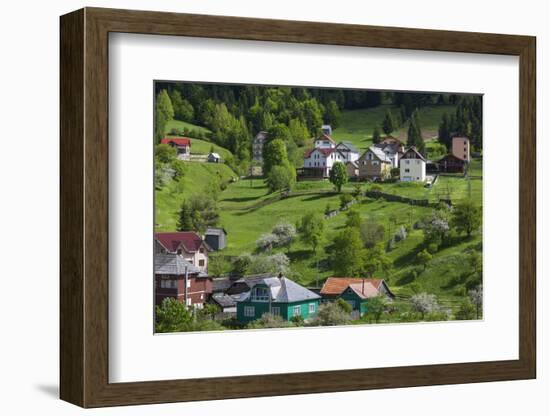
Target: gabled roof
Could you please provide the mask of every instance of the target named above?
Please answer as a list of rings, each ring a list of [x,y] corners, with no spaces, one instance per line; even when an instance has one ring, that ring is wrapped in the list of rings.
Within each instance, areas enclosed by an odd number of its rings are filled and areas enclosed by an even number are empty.
[[[402,159],[410,159],[406,157],[407,153],[412,151],[417,157],[413,158],[416,159],[420,159],[424,161],[426,161],[426,160],[422,154],[418,152],[418,151],[415,146],[412,146],[405,150],[405,151],[402,157]]]
[[[443,161],[451,159],[454,159],[454,161],[462,164],[466,164],[466,161],[463,159],[458,157],[451,153],[450,153],[437,160],[437,163],[441,163]]]
[[[182,256],[175,254],[155,254],[154,259],[154,273],[161,275],[184,275],[187,267],[188,274],[197,274],[201,273],[200,269],[184,259]]]
[[[335,144],[337,143],[328,135],[323,133],[318,137],[314,140],[327,140]]]
[[[359,153],[358,149],[354,146],[354,144],[348,141],[342,141],[335,147],[337,148],[342,145],[343,146],[347,148],[352,152]]]
[[[230,278],[226,277],[221,277],[217,278],[213,278],[212,281],[212,291],[215,292],[225,292],[233,283],[233,282]]]
[[[203,245],[208,248],[199,235],[194,232],[160,232],[155,234],[155,239],[164,247],[171,252],[175,252],[181,244],[184,248],[188,253],[193,253],[199,250],[202,244]]]
[[[367,153],[371,152],[370,153],[374,154],[375,157],[382,162],[387,163],[391,163],[391,161],[384,151],[383,150],[379,148],[374,146],[370,146],[363,154],[361,157],[362,160]]]
[[[220,159],[221,158],[219,154],[215,152],[210,152],[208,156],[210,157],[211,156],[217,159]]]
[[[402,144],[401,140],[392,136],[386,136],[384,139],[383,138],[379,144],[393,144],[402,145]]]
[[[227,233],[225,229],[223,228],[214,227],[210,227],[206,229],[205,236],[208,235],[220,235],[224,234],[227,235]]]
[[[191,146],[191,139],[189,138],[164,138],[162,139],[161,140],[161,144],[170,144],[172,143],[178,146]]]
[[[361,283],[353,283],[348,286],[349,290],[350,289],[362,299],[365,299],[381,295],[379,289],[375,287],[373,283],[369,282],[363,282]]]
[[[356,168],[360,167],[359,166],[357,162],[358,161],[349,161],[345,163],[347,164],[345,165],[351,165]]]
[[[260,284],[268,286],[271,296],[271,301],[277,303],[289,303],[298,302],[306,300],[316,300],[321,298],[320,296],[308,289],[285,277],[268,277],[259,279],[250,289]],[[248,300],[250,297],[252,292],[250,291],[239,300],[241,301]]]
[[[312,149],[311,149],[304,154],[304,157],[307,158],[315,151],[319,151],[321,153],[326,157],[327,157],[331,154],[337,150],[334,148],[314,148]]]
[[[236,301],[230,296],[224,293],[213,293],[211,297],[212,301],[213,301],[217,304],[223,308],[229,307],[233,307],[236,305]]]
[[[363,282],[371,284],[379,292],[381,285],[385,284],[383,279],[377,279],[367,278],[369,279],[346,277],[329,277],[325,282],[322,287],[320,291],[321,295],[339,295],[351,285],[354,284],[362,284]]]

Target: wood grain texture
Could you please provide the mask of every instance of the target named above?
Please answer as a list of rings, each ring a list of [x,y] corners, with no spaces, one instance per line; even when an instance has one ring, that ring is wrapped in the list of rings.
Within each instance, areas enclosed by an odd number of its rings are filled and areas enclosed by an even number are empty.
[[[61,17],[61,336],[61,398],[84,407],[91,407],[281,395],[522,379],[536,377],[535,290],[536,207],[535,180],[535,39],[531,37],[490,34],[303,22],[106,9],[86,8]],[[118,32],[268,41],[306,43],[513,55],[520,56],[520,252],[519,286],[520,324],[519,360],[320,372],[127,383],[109,383],[108,378],[108,32]]]

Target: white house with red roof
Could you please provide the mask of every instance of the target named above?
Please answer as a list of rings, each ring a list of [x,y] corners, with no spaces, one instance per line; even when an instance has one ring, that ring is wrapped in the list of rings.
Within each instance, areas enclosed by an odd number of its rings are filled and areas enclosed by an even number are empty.
[[[170,146],[176,148],[177,152],[177,158],[184,160],[189,160],[190,156],[191,142],[191,138],[161,138],[161,144],[165,144]]]
[[[346,163],[346,155],[335,148],[315,147],[317,148],[312,149],[305,153],[304,158],[304,170],[315,170],[321,172],[323,177],[327,177],[335,162]]]
[[[207,273],[208,269],[208,252],[212,250],[196,232],[160,232],[154,234],[155,242],[155,254],[176,254],[180,255],[187,261],[198,268],[202,272]]]

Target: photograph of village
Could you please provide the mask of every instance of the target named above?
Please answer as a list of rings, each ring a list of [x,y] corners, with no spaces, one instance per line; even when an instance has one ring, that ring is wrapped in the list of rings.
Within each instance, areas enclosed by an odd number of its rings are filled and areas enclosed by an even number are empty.
[[[476,320],[483,319],[482,252],[482,95],[302,87],[155,81],[154,109],[155,207],[154,252],[155,332],[214,331]]]

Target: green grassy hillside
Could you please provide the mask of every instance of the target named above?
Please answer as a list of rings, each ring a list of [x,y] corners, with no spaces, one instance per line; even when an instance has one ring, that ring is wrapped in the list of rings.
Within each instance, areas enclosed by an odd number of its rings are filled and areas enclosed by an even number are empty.
[[[206,186],[214,179],[227,183],[238,176],[226,165],[222,164],[205,163],[193,162],[186,162],[186,167],[184,177],[177,181],[173,180],[160,190],[155,190],[155,227],[156,231],[172,231],[176,230],[178,212],[182,202],[186,197],[203,193]]]
[[[336,141],[345,140],[354,143],[359,149],[363,150],[372,144],[372,134],[375,126],[379,126],[382,135],[381,125],[387,109],[390,109],[394,115],[398,114],[399,108],[395,106],[384,105],[373,108],[347,111],[343,111],[340,126],[333,131],[333,137]],[[438,127],[442,117],[445,112],[451,113],[455,111],[455,106],[436,105],[419,108],[419,118],[423,136],[426,140],[434,138],[437,134]],[[406,142],[406,138],[408,125],[406,124],[391,134]]]
[[[165,127],[165,132],[169,138],[173,136],[169,134],[172,129],[178,129],[183,131],[184,129],[197,131],[206,134],[210,133],[210,130],[206,128],[186,122],[174,119],[168,122]]]

